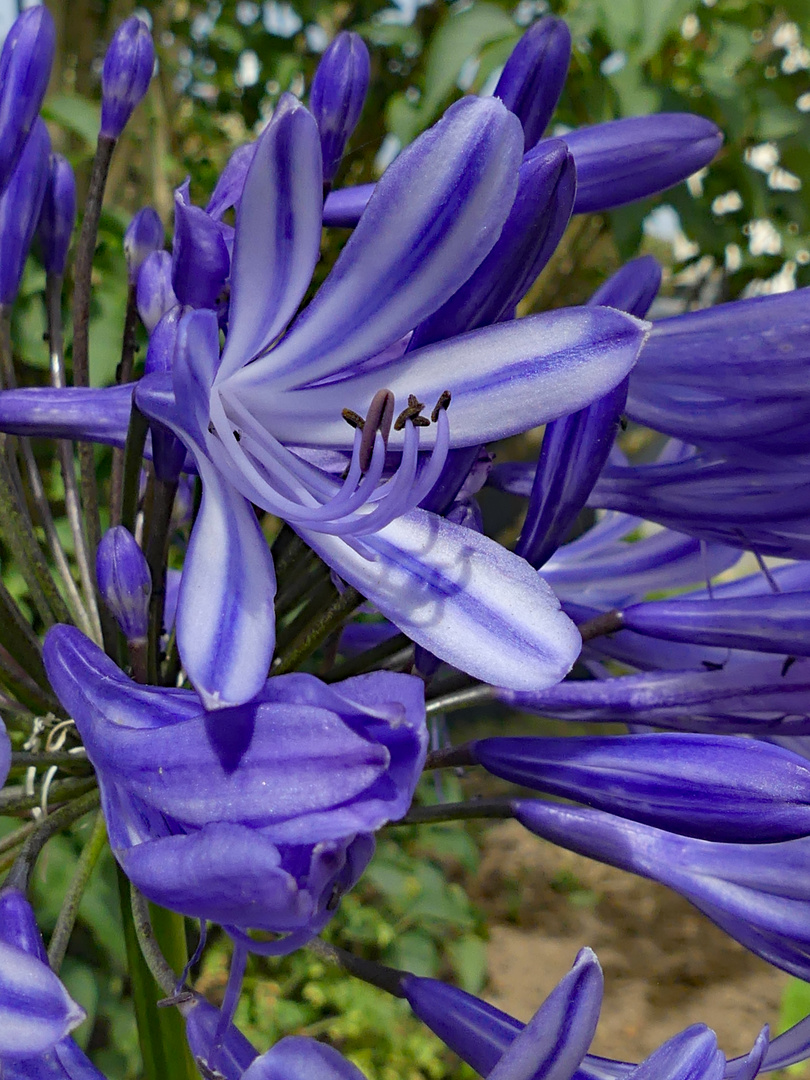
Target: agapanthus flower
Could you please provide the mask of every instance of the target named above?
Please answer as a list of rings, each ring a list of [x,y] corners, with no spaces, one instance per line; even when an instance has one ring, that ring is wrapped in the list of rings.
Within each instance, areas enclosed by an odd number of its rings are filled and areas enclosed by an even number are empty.
[[[52,16],[45,6],[41,5],[22,12],[15,21],[5,39],[0,57],[0,194],[4,191],[21,158],[25,146],[37,118],[48,84],[55,50],[56,34]]]
[[[0,1073],[10,1080],[105,1080],[68,1034],[85,1019],[84,1010],[72,1000],[64,986],[48,965],[47,957],[32,908],[23,894],[16,887],[8,886],[0,891]]]
[[[211,716],[195,692],[137,685],[77,629],[59,625],[45,638],[44,659],[52,686],[74,719],[98,776],[111,846],[128,877],[153,901],[183,914],[219,922],[242,943],[250,927],[290,935],[279,942],[250,946],[285,953],[318,932],[332,916],[340,896],[353,886],[373,853],[375,830],[406,813],[424,760],[427,740],[421,680],[407,675],[379,671],[330,686],[303,672],[271,679],[252,703]]]

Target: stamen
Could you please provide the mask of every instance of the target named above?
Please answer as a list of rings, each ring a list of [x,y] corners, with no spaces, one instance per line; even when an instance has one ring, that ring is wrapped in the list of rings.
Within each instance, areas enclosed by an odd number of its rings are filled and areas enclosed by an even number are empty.
[[[440,396],[434,408],[431,413],[431,419],[435,424],[438,420],[439,414],[442,410],[447,410],[451,401],[451,393],[445,389]]]
[[[357,413],[350,409],[346,408],[342,410],[342,417],[352,428],[363,430],[364,428],[365,422],[364,418]]]
[[[421,412],[424,407],[424,403],[419,402],[415,395],[410,394],[408,398],[408,405],[398,416],[394,424],[394,429],[398,431],[403,430],[406,424],[410,420],[417,427],[429,426],[429,420],[421,416]]]
[[[376,433],[379,431],[386,446],[390,432],[395,400],[392,391],[385,389],[381,389],[374,396],[370,405],[365,422],[362,428],[363,433],[359,451],[359,461],[361,470],[366,473],[370,466],[375,443]]]

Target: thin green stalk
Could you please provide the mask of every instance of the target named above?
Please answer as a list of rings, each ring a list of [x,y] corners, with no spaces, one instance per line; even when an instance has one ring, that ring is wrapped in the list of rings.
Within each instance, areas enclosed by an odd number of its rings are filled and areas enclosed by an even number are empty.
[[[426,706],[426,715],[432,715],[444,712],[449,712],[495,700],[496,694],[496,688],[487,684],[480,684],[460,689],[440,696],[428,702]]]
[[[0,649],[0,684],[24,706],[34,713],[47,713],[58,708],[58,702],[26,676],[12,658],[4,656]],[[5,717],[7,725],[9,719]]]
[[[348,615],[364,602],[363,596],[352,587],[348,587],[326,608],[321,610],[314,620],[276,657],[272,670],[273,675],[282,674],[295,669],[302,661],[312,654],[328,635],[341,626]]]
[[[71,777],[53,782],[48,789],[48,802],[59,803],[69,800],[68,805],[50,814],[47,820],[78,802],[77,796],[93,796],[98,799],[95,776]],[[13,814],[32,809],[40,805],[42,796],[38,794],[30,795],[22,785],[5,786],[0,792],[0,814]]]
[[[0,644],[21,667],[31,679],[39,685],[46,693],[50,695],[50,684],[47,677],[42,659],[42,647],[31,626],[20,610],[19,606],[0,579]]]
[[[89,837],[83,848],[70,883],[62,903],[55,927],[48,946],[48,960],[52,970],[58,974],[74,927],[81,901],[95,866],[107,840],[106,827],[102,811],[98,811]]]
[[[137,334],[138,316],[135,286],[131,281],[128,288],[127,303],[122,341],[121,357],[116,373],[116,382],[121,385],[132,381],[135,354],[137,346]],[[124,473],[125,465],[125,451],[114,447],[112,459],[111,492],[110,499],[112,525],[120,524],[122,515]]]
[[[74,754],[68,751],[44,751],[40,752],[16,751],[11,753],[11,768],[30,767],[48,767],[54,764],[61,767],[68,766],[82,766],[85,770],[90,768],[88,760],[83,754]]]
[[[412,807],[409,813],[403,818],[388,824],[385,828],[390,828],[405,825],[445,822],[474,819],[510,819],[513,815],[509,800],[499,799],[482,799],[452,804],[448,803],[426,806]]]
[[[92,638],[101,643],[101,629],[98,612],[93,570],[82,512],[75,463],[73,443],[67,440],[57,440],[57,450],[59,457],[64,488],[66,513],[73,538],[75,555],[85,603],[93,628]],[[49,344],[51,384],[56,388],[64,388],[67,384],[64,356],[64,339],[62,321],[62,297],[63,279],[61,275],[48,274],[46,278],[45,302]]]
[[[323,581],[329,581],[330,569],[312,553],[313,563],[308,566],[302,566],[293,578],[287,575],[287,579],[277,595],[275,601],[275,610],[278,617],[293,609],[307,593],[311,591]]]
[[[143,1067],[143,1080],[165,1080],[174,1076],[164,1057],[160,1019],[156,1002],[162,997],[161,988],[154,978],[145,958],[145,950],[139,944],[139,938],[133,913],[135,891],[120,867],[116,864],[125,945]],[[163,988],[163,993],[171,993],[171,986]]]
[[[148,420],[133,402],[124,452],[124,463],[122,483],[121,512],[121,524],[134,534],[140,493],[140,483],[144,449],[148,428]]]
[[[70,615],[60,594],[56,588],[26,512],[21,507],[16,486],[5,454],[0,454],[0,514],[3,536],[18,564],[38,613],[48,628],[56,622],[71,622]]]
[[[333,682],[378,668],[381,661],[405,660],[407,656],[412,655],[413,646],[405,634],[396,634],[379,644],[351,658],[336,666],[323,677],[326,682]]]
[[[183,972],[188,960],[185,921],[182,916],[150,903],[149,910],[155,939],[162,954],[172,971]],[[198,1073],[189,1049],[185,1033],[185,1022],[180,1012],[176,1008],[162,1007],[159,1014],[164,1048],[168,1058],[173,1064],[172,1078],[198,1080]],[[177,982],[176,976],[174,985],[171,989],[172,996]]]
[[[405,996],[401,983],[407,972],[385,966],[356,956],[339,947],[326,943],[317,937],[308,943],[307,948],[321,959],[336,966],[362,980],[400,998]]]
[[[89,386],[89,324],[92,268],[105,185],[116,140],[100,135],[95,155],[74,265],[73,326],[73,381],[75,386]],[[101,535],[98,496],[92,443],[80,442],[78,446],[82,494],[89,547],[92,554],[97,550]]]
[[[278,627],[276,646],[277,650],[282,651],[308,627],[313,619],[313,614],[317,615],[332,603],[336,595],[335,587],[330,578],[326,577],[307,597],[304,605],[290,621],[281,623]]]
[[[30,878],[38,857],[46,843],[55,835],[97,807],[99,802],[99,792],[95,788],[54,811],[37,823],[36,830],[28,836],[5,882],[6,886],[19,888],[22,892],[27,892]]]
[[[152,587],[149,609],[147,668],[150,684],[158,684],[160,667],[160,642],[166,590],[166,574],[172,510],[178,484],[153,478],[152,489],[151,511],[147,523],[145,557],[151,573]]]

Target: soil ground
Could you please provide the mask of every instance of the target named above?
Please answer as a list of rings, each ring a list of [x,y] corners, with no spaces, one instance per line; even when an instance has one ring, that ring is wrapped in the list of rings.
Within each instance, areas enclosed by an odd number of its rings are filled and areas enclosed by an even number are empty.
[[[703,1022],[716,1031],[721,1049],[729,1056],[747,1052],[764,1022],[777,1031],[780,1001],[789,977],[743,949],[681,898],[664,887],[563,850],[530,835],[516,822],[507,822],[489,830],[480,872],[468,889],[489,915],[491,932],[489,951],[489,1001],[525,1021],[570,967],[578,949],[587,944],[596,951],[605,973],[605,1000],[592,1053],[625,1060],[640,1060],[672,1035],[693,1023]]]

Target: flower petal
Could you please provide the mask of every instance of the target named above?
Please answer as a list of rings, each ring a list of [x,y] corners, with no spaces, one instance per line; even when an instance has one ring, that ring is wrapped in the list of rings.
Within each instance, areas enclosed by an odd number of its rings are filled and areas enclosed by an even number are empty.
[[[668,1040],[648,1057],[628,1076],[626,1080],[723,1080],[725,1069],[725,1056],[717,1049],[717,1039],[715,1033],[704,1025],[698,1024],[690,1027]]]
[[[0,1055],[3,1060],[30,1057],[48,1051],[84,1020],[85,1012],[70,997],[59,979],[42,960],[0,940]]]
[[[257,142],[238,207],[231,276],[231,298],[228,333],[218,379],[222,379],[250,361],[282,332],[296,311],[309,284],[319,256],[322,201],[322,170],[319,132],[313,117],[294,96],[283,94],[271,120]]]
[[[559,602],[543,580],[525,562],[488,538],[424,511],[414,510],[363,541],[373,557],[365,558],[337,537],[298,530],[307,543],[346,580],[372,601],[380,611],[412,639],[447,662],[484,681],[498,685],[525,689],[551,686],[562,679],[580,652],[580,638],[572,622],[559,610]]]
[[[351,449],[353,433],[340,414],[344,406],[365,415],[376,392],[385,385],[396,397],[395,411],[406,408],[409,394],[415,394],[431,408],[446,389],[452,394],[449,414],[451,446],[475,445],[523,431],[584,407],[614,388],[630,370],[643,343],[647,324],[614,309],[581,307],[550,312],[477,330],[409,353],[390,366],[346,378],[342,382],[280,394],[272,382],[247,386],[232,380],[221,392],[235,397],[282,442]],[[431,446],[436,439],[436,426],[420,428],[420,449]],[[388,445],[399,448],[404,433],[392,430]]]
[[[242,1080],[366,1080],[357,1067],[348,1061],[335,1049],[312,1038],[299,1036],[287,1036],[274,1045],[271,1050],[257,1059],[243,1075]]]
[[[413,143],[384,174],[364,215],[317,295],[273,351],[233,377],[243,391],[270,382],[291,385],[336,374],[380,352],[432,312],[468,278],[496,241],[514,199],[522,150],[522,133],[519,122],[498,100],[466,98],[450,108],[442,120]]]
[[[203,484],[202,502],[193,528],[183,568],[176,619],[178,645],[186,673],[209,710],[240,704],[255,696],[266,682],[275,643],[275,573],[269,547],[250,503],[226,481],[205,458],[197,460]]]
[[[58,388],[24,388],[0,392],[0,430],[13,434],[84,440],[121,446],[125,443],[132,403],[133,383],[101,389],[80,387]]]

